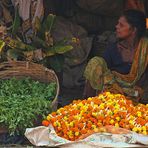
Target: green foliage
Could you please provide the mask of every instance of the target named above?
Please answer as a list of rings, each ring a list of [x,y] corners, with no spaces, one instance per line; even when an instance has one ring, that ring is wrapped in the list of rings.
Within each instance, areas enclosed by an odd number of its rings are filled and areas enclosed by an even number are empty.
[[[42,64],[43,62],[46,67],[48,67],[48,65],[45,65],[46,63],[50,63],[52,69],[53,69],[57,72],[63,71],[62,70],[61,64],[62,66],[64,63],[64,59],[63,55],[59,55],[61,54],[54,56],[49,57],[51,58],[46,57],[48,58],[43,58],[45,59],[41,61]]]
[[[26,54],[26,52],[34,51],[37,49],[41,49],[43,54],[42,61],[39,60],[34,58],[30,59],[34,62],[38,62],[41,63],[41,62],[49,68],[53,67],[52,68],[56,71],[57,70],[62,70],[62,69],[64,62],[59,62],[58,63],[58,69],[57,66],[57,65],[53,65],[55,58],[55,56],[57,60],[55,61],[60,61],[62,57],[63,58],[62,61],[64,61],[64,57],[65,56],[58,56],[60,55],[58,54],[63,55],[67,52],[73,49],[73,46],[69,44],[68,45],[68,40],[64,39],[61,41],[57,42],[53,41],[53,39],[51,33],[52,29],[54,26],[56,20],[56,16],[52,14],[50,14],[41,22],[39,18],[37,17],[36,16],[35,21],[32,27],[33,31],[33,32],[29,37],[30,41],[31,39],[31,44],[25,43],[26,39],[22,38],[19,38],[15,35],[17,34],[20,27],[20,19],[18,15],[18,9],[16,9],[15,16],[15,17],[12,28],[11,33],[12,34],[14,38],[8,37],[7,37],[3,40],[8,47],[8,52],[7,56],[10,58],[15,60],[20,59],[19,55],[24,58],[26,55],[26,60],[28,60]],[[45,63],[46,61],[51,62],[49,63]],[[48,59],[47,58],[51,60],[45,60],[43,59]],[[60,59],[58,60],[59,57],[60,57]]]
[[[11,135],[14,134],[23,134],[26,128],[33,127],[35,122],[39,120],[41,123],[43,116],[44,116],[51,111],[51,103],[55,96],[56,90],[56,84],[54,83],[46,84],[35,81],[29,78],[24,78],[20,80],[17,80],[16,78],[12,78],[8,80],[1,80],[0,83],[0,125],[8,128],[9,131]]]
[[[19,49],[21,53],[22,52],[23,53],[25,51],[31,51],[35,50],[35,47],[31,46],[33,45],[26,44],[21,40],[17,38],[18,39],[12,39],[12,38],[8,36],[9,37],[7,37],[3,40],[8,47],[9,45],[9,48],[14,49]]]
[[[20,19],[18,11],[18,7],[16,7],[15,14],[15,16],[12,27],[12,33],[14,36],[17,32],[20,26]]]
[[[46,35],[44,34],[48,33],[51,34],[51,31],[55,22],[56,16],[52,14],[49,14],[45,20],[43,21],[43,25],[40,24],[42,23],[36,20],[40,20],[38,19],[35,20],[35,24],[40,26],[38,30],[36,31],[40,34],[39,35],[42,39],[46,39]]]
[[[7,52],[7,57],[8,59],[12,59],[13,57],[13,60],[17,60],[21,58],[21,59],[25,59],[24,54],[18,49],[9,49]]]
[[[0,53],[5,45],[5,42],[2,40],[0,40]]]

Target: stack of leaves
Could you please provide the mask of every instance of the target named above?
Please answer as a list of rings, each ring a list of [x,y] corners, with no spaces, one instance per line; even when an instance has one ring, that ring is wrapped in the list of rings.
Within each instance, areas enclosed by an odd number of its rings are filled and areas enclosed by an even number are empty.
[[[101,95],[95,97],[89,98],[86,100],[76,100],[71,104],[59,109],[55,112],[49,113],[46,119],[41,122],[45,126],[49,126],[47,125],[52,124],[57,134],[57,135],[72,141],[76,140],[83,136],[85,134],[95,132],[99,132],[102,127],[108,126],[112,126],[122,128],[140,133],[147,135],[148,133],[148,105],[139,104],[135,106],[132,102],[131,100],[127,100],[124,95],[118,94],[111,94],[110,92],[106,92],[102,94],[99,94]]]
[[[6,127],[9,131],[11,135],[14,134],[20,134],[24,133],[25,129],[29,127],[33,127],[34,123],[38,120],[42,120],[48,110],[48,113],[51,109],[51,103],[54,97],[55,97],[56,89],[56,83],[44,84],[46,83],[41,83],[32,79],[28,77],[29,78],[25,78],[18,80],[16,78],[12,78],[7,80],[0,80],[0,127]]]

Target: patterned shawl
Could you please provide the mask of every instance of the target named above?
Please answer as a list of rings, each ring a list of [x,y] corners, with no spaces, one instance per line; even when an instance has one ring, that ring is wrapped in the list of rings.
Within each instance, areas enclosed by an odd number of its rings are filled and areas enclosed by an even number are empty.
[[[139,80],[146,69],[146,68],[148,64],[148,38],[142,38],[140,41],[138,46],[135,52],[135,53],[131,69],[129,74],[125,75],[115,72],[112,73],[116,76],[115,77],[116,81],[123,86],[127,87],[131,87],[135,85],[138,80]]]

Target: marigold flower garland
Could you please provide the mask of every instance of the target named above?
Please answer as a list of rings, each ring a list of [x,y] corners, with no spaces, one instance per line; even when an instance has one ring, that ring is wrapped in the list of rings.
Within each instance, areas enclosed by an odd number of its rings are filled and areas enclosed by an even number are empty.
[[[47,116],[47,118],[41,123],[45,126],[49,126],[47,125],[52,124],[58,136],[65,138],[72,141],[79,139],[83,134],[87,134],[89,131],[94,132],[102,131],[100,129],[105,126],[110,125],[123,128],[139,133],[146,135],[148,134],[148,103],[147,105],[141,104],[134,106],[131,100],[127,100],[124,95],[118,94],[113,94],[109,92],[104,92],[106,93],[100,94],[101,95],[95,97],[91,97],[85,100],[74,100],[71,104],[59,109],[55,112],[53,112]]]

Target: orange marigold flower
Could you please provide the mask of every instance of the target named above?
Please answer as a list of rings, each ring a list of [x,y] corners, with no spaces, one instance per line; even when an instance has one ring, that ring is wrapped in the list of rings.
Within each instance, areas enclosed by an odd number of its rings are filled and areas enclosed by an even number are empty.
[[[50,123],[48,120],[43,120],[42,123],[42,125],[48,127]]]

